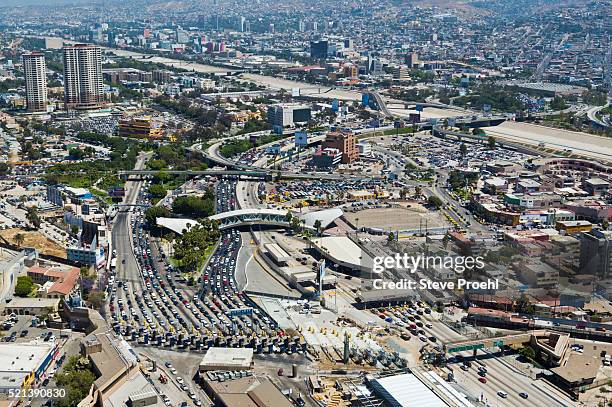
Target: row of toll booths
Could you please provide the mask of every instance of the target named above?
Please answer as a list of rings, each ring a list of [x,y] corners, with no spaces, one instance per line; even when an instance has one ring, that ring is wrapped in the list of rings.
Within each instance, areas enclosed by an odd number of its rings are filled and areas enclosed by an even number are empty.
[[[255,353],[259,354],[282,353],[292,354],[297,353],[306,353],[307,349],[307,344],[298,336],[291,338],[287,336],[283,337],[270,337],[257,338],[237,337],[206,336],[186,335],[182,333],[175,334],[170,332],[164,334],[160,333],[155,329],[148,331],[142,327],[135,329],[128,325],[124,332],[117,332],[122,334],[129,340],[136,341],[140,344],[166,347],[184,349],[188,348],[192,350],[205,350],[212,347],[253,348]]]

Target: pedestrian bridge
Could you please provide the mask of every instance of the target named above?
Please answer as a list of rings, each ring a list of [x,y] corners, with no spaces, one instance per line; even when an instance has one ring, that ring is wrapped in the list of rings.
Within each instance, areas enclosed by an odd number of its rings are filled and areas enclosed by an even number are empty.
[[[250,208],[218,213],[208,218],[217,222],[220,230],[224,230],[237,227],[258,225],[265,226],[274,226],[286,228],[291,228],[291,219],[295,218],[299,220],[300,228],[308,229],[314,231],[318,228],[318,231],[324,230],[339,217],[343,215],[342,209],[335,208],[312,212],[300,216],[294,215],[288,216],[288,210],[283,210],[260,208]],[[157,225],[168,229],[180,234],[199,223],[194,220],[183,218],[166,218],[160,217],[156,219]]]
[[[290,219],[287,215],[287,211],[271,209],[240,209],[216,214],[209,217],[209,219],[218,221],[220,230],[229,229],[234,227],[256,225],[266,225],[284,227],[290,227]]]

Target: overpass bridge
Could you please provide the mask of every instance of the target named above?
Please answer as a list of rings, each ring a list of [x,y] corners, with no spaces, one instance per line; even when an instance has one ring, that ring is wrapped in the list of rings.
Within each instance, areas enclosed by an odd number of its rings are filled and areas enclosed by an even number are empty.
[[[213,215],[207,218],[217,222],[220,230],[230,229],[235,227],[260,225],[261,226],[271,226],[287,228],[291,228],[291,222],[293,218],[298,219],[300,227],[316,232],[315,224],[319,223],[321,229],[324,229],[344,213],[340,209],[336,208],[312,212],[298,216],[293,214],[289,215],[290,211],[284,210],[261,208],[248,208],[224,212]],[[167,218],[161,217],[157,219],[157,224],[167,228],[179,234],[184,230],[198,223],[194,220],[185,218]]]
[[[114,204],[110,205],[109,209],[111,210],[116,209],[118,210],[123,209],[136,208],[140,208],[147,209],[153,205],[147,204],[135,204],[117,203],[119,204]]]
[[[314,173],[298,173],[287,171],[268,169],[264,169],[252,166],[252,170],[242,169],[244,170],[219,170],[215,169],[203,170],[164,170],[162,172],[172,175],[180,175],[189,177],[196,176],[236,176],[242,179],[261,179],[269,181],[276,179],[290,179],[307,180],[309,179],[335,181],[344,180],[348,178],[356,180],[367,178],[354,176],[350,177],[340,174]],[[154,170],[122,170],[117,172],[118,176],[132,178],[140,178],[152,176],[161,172]],[[374,178],[370,176],[368,179]]]
[[[468,116],[459,116],[449,119],[454,121],[454,126],[464,126],[470,128],[475,128],[496,126],[507,120],[506,115],[470,115]],[[373,100],[376,107],[385,115],[389,117],[394,117],[405,118],[405,115],[400,115],[389,110],[385,101],[379,93],[375,92],[370,92],[368,93]],[[429,107],[441,109],[449,109],[453,108],[452,106],[440,103],[423,102],[423,103],[412,102],[396,101],[407,106],[418,105],[424,107]],[[419,124],[421,128],[426,129],[431,128],[432,124],[428,121],[421,121]]]
[[[387,104],[381,95],[377,92],[368,92],[368,94],[374,102],[375,106],[387,116],[392,117],[404,117],[397,114],[393,113],[387,108]],[[408,102],[400,100],[393,100],[393,103],[402,104],[406,107],[414,106],[419,105],[425,107],[430,107],[434,108],[445,109],[451,108],[453,107],[442,103],[426,102]]]
[[[222,165],[232,169],[255,171],[272,171],[272,170],[250,165],[240,163],[222,156],[219,151],[220,146],[224,143],[224,139],[210,146],[208,149],[204,150],[196,148],[205,158],[214,163]],[[325,135],[316,135],[318,136],[309,137],[307,142],[309,146],[322,142],[325,138]],[[246,134],[238,137],[234,137],[231,139],[239,139],[244,138],[248,139],[251,135],[258,134],[268,134],[271,132],[267,131],[265,132],[258,132]],[[257,147],[257,149],[262,149],[274,144],[275,144],[287,139],[282,139]],[[292,137],[290,136],[286,138]]]
[[[550,365],[558,366],[563,364],[570,344],[570,334],[547,330],[534,330],[526,332],[497,337],[469,340],[463,340],[446,343],[443,347],[444,353],[449,354],[467,351],[473,351],[473,356],[477,355],[478,350],[482,350],[494,348],[500,348],[502,351],[505,346],[513,346],[527,344],[544,354]]]
[[[287,215],[287,211],[284,211],[272,209],[242,209],[220,213],[210,216],[209,219],[217,221],[220,230],[230,229],[235,227],[259,225],[268,226],[274,226],[288,228],[290,227],[290,219]],[[304,227],[309,228],[309,226],[304,224]]]

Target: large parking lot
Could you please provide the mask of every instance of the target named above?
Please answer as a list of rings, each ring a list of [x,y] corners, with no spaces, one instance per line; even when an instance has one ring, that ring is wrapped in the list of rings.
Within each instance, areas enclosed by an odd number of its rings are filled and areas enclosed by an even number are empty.
[[[466,143],[467,151],[464,156],[461,154],[460,147],[462,142],[456,140],[436,138],[430,135],[420,134],[411,141],[415,161],[421,165],[438,168],[451,168],[456,167],[466,160],[472,164],[501,160],[513,162],[522,162],[526,160],[531,156],[515,151],[507,149],[499,149],[491,150],[486,144]]]

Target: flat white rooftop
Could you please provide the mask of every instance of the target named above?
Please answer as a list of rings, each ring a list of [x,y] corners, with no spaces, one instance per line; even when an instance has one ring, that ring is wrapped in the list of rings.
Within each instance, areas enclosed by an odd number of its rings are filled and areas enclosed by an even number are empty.
[[[325,253],[332,260],[337,262],[342,265],[347,266],[362,267],[371,268],[372,262],[370,256],[359,247],[359,246],[346,236],[331,236],[327,237],[315,238],[312,241],[319,251]]]
[[[447,405],[431,390],[411,373],[386,377],[373,380],[373,389],[393,407],[406,407],[410,406],[427,407],[446,407]]]
[[[253,352],[253,348],[215,348],[213,347],[208,350],[200,363],[200,368],[206,369],[207,367],[222,368],[229,370],[235,369],[236,370],[248,369],[252,366]]]
[[[156,223],[157,225],[168,229],[182,236],[184,230],[188,230],[192,227],[199,224],[197,221],[191,219],[183,218],[167,218],[161,217],[156,219]]]
[[[37,370],[47,356],[55,346],[55,342],[44,342],[40,343],[0,343],[0,377],[7,373],[29,373]]]

